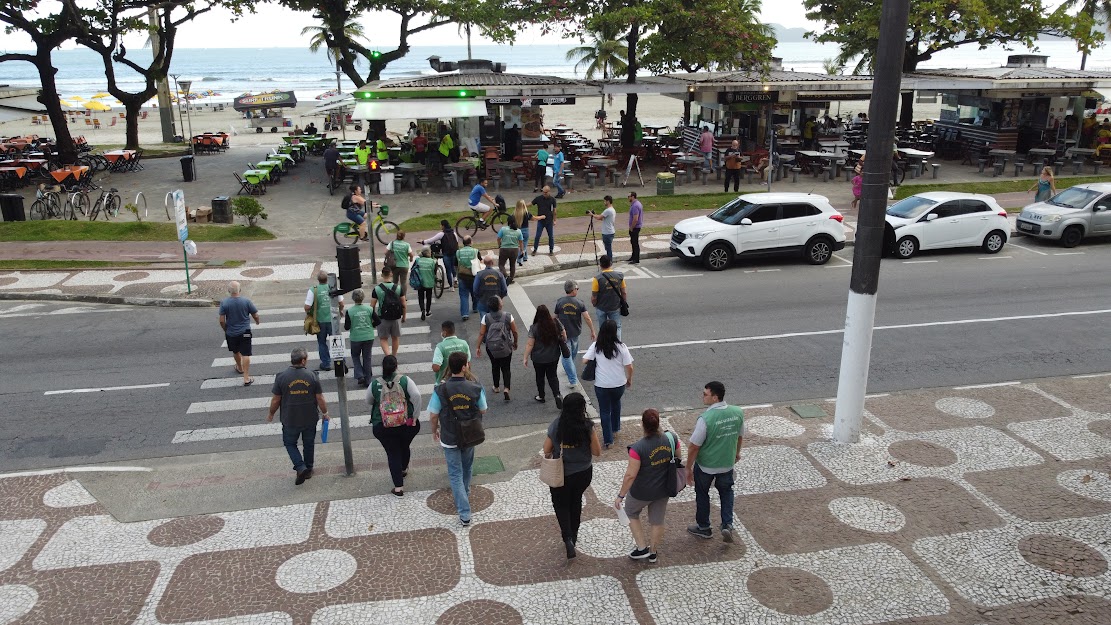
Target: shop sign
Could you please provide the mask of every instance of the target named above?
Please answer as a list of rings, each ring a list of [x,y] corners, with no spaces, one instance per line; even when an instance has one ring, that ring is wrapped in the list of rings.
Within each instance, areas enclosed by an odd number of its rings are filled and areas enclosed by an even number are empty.
[[[773,103],[778,101],[779,91],[728,91],[726,92],[718,92],[718,104],[753,103]]]
[[[531,98],[527,97],[523,98],[501,97],[487,97],[486,103],[492,105],[504,105],[528,107],[535,106],[558,105],[573,105],[577,102],[575,97],[537,97]]]

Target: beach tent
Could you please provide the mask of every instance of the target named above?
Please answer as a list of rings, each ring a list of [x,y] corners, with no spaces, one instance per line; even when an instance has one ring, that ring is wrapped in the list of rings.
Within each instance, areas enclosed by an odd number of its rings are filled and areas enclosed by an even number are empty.
[[[234,110],[242,112],[250,110],[289,107],[296,107],[297,103],[296,97],[293,91],[278,91],[278,92],[258,94],[259,95],[246,95],[236,98],[233,103]]]

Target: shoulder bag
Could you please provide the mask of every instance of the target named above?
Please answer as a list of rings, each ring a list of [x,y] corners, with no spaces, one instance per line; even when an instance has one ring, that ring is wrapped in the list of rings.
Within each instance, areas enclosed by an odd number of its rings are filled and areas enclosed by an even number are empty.
[[[314,293],[314,299],[313,304],[304,321],[304,333],[307,335],[317,335],[320,331],[319,323],[316,318],[317,302]]]
[[[619,310],[621,316],[625,317],[629,316],[629,309],[628,302],[622,294],[620,288],[620,284],[615,285],[611,278],[603,274],[603,276],[614,290],[618,296],[620,301]]]
[[[665,436],[671,445],[672,454],[672,458],[667,467],[667,475],[665,483],[669,497],[677,497],[687,485],[685,468],[682,463],[681,459],[676,450],[676,442],[674,438],[674,434],[670,432],[665,432]]]
[[[396,258],[392,248],[392,242],[386,246],[386,253],[383,262],[383,266],[393,268],[396,266]]]
[[[596,377],[597,353],[597,347],[596,349],[595,357],[587,361],[585,366],[579,377],[580,380],[594,382]]]
[[[539,478],[541,482],[552,488],[558,488],[564,486],[565,481],[564,476],[564,467],[560,444],[559,442],[553,441],[553,450],[551,454],[541,454]]]
[[[572,357],[569,343],[567,339],[566,333],[561,321],[556,320],[556,323],[559,324],[561,332],[558,339],[561,355],[564,358],[568,358]]]

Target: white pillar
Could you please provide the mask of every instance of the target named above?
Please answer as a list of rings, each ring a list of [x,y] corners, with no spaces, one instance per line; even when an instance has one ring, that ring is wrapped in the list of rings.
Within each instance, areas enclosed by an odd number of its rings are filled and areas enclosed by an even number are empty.
[[[854,443],[859,442],[868,377],[877,295],[873,294],[863,294],[850,291],[847,306],[844,339],[836,404],[833,436],[835,441],[842,443]]]

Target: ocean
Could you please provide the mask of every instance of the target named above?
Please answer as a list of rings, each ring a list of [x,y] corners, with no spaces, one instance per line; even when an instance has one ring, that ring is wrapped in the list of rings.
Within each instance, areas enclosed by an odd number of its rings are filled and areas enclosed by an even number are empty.
[[[170,73],[193,79],[192,92],[216,92],[211,101],[229,101],[242,93],[275,90],[294,90],[299,100],[309,100],[336,88],[336,76],[327,54],[311,52],[306,48],[231,49],[209,48],[186,48],[175,50]],[[507,64],[507,72],[546,75],[575,78],[574,62],[565,61],[565,53],[575,45],[527,45],[511,46],[482,45],[473,47],[473,56]],[[997,45],[981,52],[972,46],[940,53],[921,67],[990,67],[1004,65],[1009,54],[1035,53],[1049,55],[1050,66],[1079,69],[1080,55],[1070,41],[1046,41],[1040,43],[1040,51],[1028,51],[1022,47],[1009,51]],[[62,95],[87,97],[107,88],[100,56],[83,48],[54,51],[59,90]],[[837,46],[810,42],[784,42],[776,47],[775,54],[783,58],[784,69],[821,73],[823,60],[836,56]],[[385,78],[433,73],[427,62],[429,56],[437,55],[446,60],[466,59],[466,46],[414,46],[406,57],[391,64],[384,73]],[[38,88],[38,74],[30,63],[7,62],[0,65],[0,83],[19,88]],[[1111,70],[1111,49],[1098,50],[1089,58],[1087,68],[1095,70]],[[140,80],[128,80],[123,67],[117,66],[122,88],[131,91],[143,86]],[[350,92],[354,86],[343,76],[343,92]],[[137,57],[150,52],[132,49],[128,54]]]

